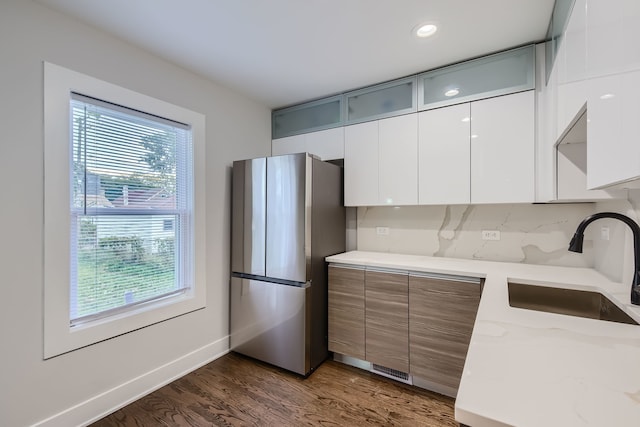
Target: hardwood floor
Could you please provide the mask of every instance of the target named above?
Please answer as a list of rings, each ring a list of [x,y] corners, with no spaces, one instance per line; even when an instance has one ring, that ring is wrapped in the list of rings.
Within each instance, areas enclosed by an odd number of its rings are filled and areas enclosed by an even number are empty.
[[[393,425],[398,426],[458,426],[453,417],[453,399],[403,384],[333,361],[326,361],[307,379],[234,353],[230,353],[123,408],[93,424],[98,427],[111,426],[288,426],[312,425],[333,426]]]

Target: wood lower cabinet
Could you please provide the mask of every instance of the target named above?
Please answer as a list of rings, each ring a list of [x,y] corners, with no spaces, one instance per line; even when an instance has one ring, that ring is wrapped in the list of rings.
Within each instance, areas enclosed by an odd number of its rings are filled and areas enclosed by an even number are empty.
[[[459,385],[481,295],[481,279],[463,278],[443,278],[409,274],[409,312],[410,374],[424,380],[456,390]]]
[[[357,268],[341,267],[330,265],[328,273],[328,347],[330,351],[365,360],[365,268]]]
[[[455,395],[460,381],[480,299],[482,280],[477,278],[402,271],[383,271],[361,267],[344,267],[331,264],[329,268],[329,350],[412,375],[415,384],[447,394]]]
[[[407,273],[390,273],[367,270],[365,274],[366,338],[366,361],[404,372],[409,372],[409,325],[408,312],[409,302]]]

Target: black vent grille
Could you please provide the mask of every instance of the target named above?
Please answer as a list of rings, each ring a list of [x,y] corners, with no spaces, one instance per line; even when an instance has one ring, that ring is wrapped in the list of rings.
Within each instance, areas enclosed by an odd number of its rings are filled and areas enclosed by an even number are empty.
[[[411,384],[410,374],[394,369],[375,364],[372,364],[371,371],[393,379],[397,379],[398,380],[406,383]]]

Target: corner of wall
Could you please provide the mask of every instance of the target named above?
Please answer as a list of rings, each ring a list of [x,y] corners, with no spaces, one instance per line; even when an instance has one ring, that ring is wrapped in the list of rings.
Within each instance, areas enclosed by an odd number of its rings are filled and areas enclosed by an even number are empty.
[[[631,283],[633,272],[633,238],[629,227],[619,221],[603,219],[594,224],[596,228],[594,243],[594,268],[614,282]],[[629,190],[626,199],[597,202],[596,207],[596,212],[617,212],[628,216],[637,222],[640,217],[640,190]],[[609,241],[601,239],[599,231],[604,227],[609,227]]]

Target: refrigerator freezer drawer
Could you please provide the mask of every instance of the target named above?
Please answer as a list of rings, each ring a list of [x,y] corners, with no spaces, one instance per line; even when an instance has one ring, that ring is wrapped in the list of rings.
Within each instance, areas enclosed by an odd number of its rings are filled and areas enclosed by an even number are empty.
[[[232,277],[231,282],[231,291],[230,346],[232,350],[305,376],[310,372],[309,347],[309,324],[307,305],[311,287],[299,287],[254,280]]]

